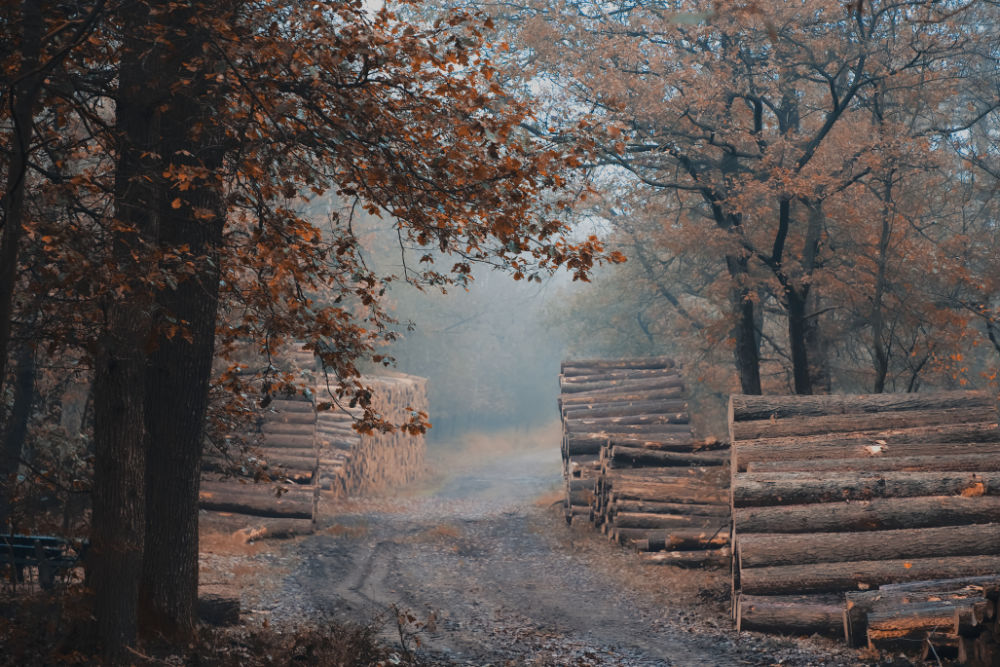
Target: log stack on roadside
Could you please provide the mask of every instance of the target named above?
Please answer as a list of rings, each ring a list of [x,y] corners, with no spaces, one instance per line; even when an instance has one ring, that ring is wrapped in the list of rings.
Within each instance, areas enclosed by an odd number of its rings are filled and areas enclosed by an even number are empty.
[[[313,397],[325,395],[325,380],[318,370],[311,352],[295,347],[273,362],[279,372],[291,374],[307,389],[294,396],[275,399],[259,409],[252,432],[242,437],[253,445],[242,461],[231,461],[214,452],[206,452],[200,494],[200,505],[204,509],[271,519],[307,520],[313,526],[321,509],[322,489],[330,491],[332,497],[376,492],[411,481],[422,473],[425,444],[423,435],[411,436],[401,432],[360,434],[352,426],[362,411],[358,408],[336,408],[317,412]],[[385,375],[361,377],[360,382],[371,389],[373,406],[385,419],[397,424],[407,421],[411,410],[427,410],[426,379],[393,372]],[[234,463],[241,464],[245,471],[265,479],[255,482],[246,476],[230,475]]]
[[[320,483],[324,490],[328,489],[339,496],[379,492],[414,480],[423,472],[426,445],[424,435],[410,435],[399,430],[388,433],[375,432],[362,435],[353,429],[353,421],[360,413],[359,409],[335,409],[320,412],[317,428],[321,463]],[[392,423],[403,423],[408,420],[412,411],[427,411],[426,379],[400,373],[390,375],[368,376],[360,378],[360,382],[371,389],[373,406],[384,417]]]
[[[685,385],[672,360],[661,357],[642,359],[567,361],[562,366],[560,407],[563,423],[563,453],[566,519],[572,524],[590,521],[617,542],[637,548],[649,562],[679,564],[729,563],[728,453],[723,444],[693,439]]]
[[[270,481],[257,483],[237,476],[223,476],[218,473],[228,470],[229,463],[212,452],[206,452],[200,491],[200,505],[204,509],[269,518],[315,520],[319,495],[316,481],[319,470],[319,452],[316,440],[316,413],[311,393],[276,398],[259,410],[251,433],[243,435],[245,439],[256,444],[246,462],[256,472],[269,477]],[[287,350],[273,362],[279,371],[290,374],[310,386],[315,382],[316,367],[312,353],[297,346]]]
[[[937,627],[928,620],[946,614],[941,604],[910,617],[892,607],[892,588],[911,582],[1000,575],[1000,441],[994,397],[980,392],[943,392],[922,394],[827,396],[732,396],[730,403],[730,426],[732,439],[733,609],[738,629],[791,633],[822,633],[883,649],[906,644],[913,638],[904,627]],[[951,638],[935,637],[935,642],[958,644],[955,627],[968,635],[986,626],[989,590],[967,605],[954,603],[948,614],[962,614],[961,624],[939,626]],[[880,604],[870,607],[874,622],[862,627],[845,621],[873,596]],[[942,591],[957,600],[943,583],[924,603]]]

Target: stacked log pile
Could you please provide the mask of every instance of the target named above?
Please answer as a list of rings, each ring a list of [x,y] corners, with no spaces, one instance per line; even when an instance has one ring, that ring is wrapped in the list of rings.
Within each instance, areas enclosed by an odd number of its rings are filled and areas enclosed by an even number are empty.
[[[361,411],[357,408],[335,408],[317,413],[313,397],[325,393],[325,381],[321,381],[311,353],[299,347],[286,351],[275,363],[279,371],[291,373],[308,388],[300,395],[273,400],[259,410],[253,432],[242,436],[255,445],[244,462],[247,468],[268,479],[255,482],[245,477],[220,474],[231,471],[232,462],[213,452],[206,452],[200,492],[200,505],[204,509],[268,518],[317,520],[322,488],[339,495],[371,493],[415,479],[423,470],[424,436],[410,436],[400,432],[360,434],[352,427]],[[380,414],[394,424],[406,422],[410,410],[427,410],[426,379],[396,373],[361,378],[361,382],[372,390],[372,403]]]
[[[927,625],[945,613],[941,605],[931,605],[910,618],[885,601],[898,599],[885,592],[908,582],[1000,574],[1000,439],[993,396],[976,392],[944,392],[927,394],[828,396],[732,396],[730,403],[730,426],[732,439],[733,609],[738,629],[843,635],[853,644],[870,640],[875,648],[890,647],[897,632],[903,644],[913,638],[902,627],[930,627],[954,636],[952,624]],[[843,620],[857,614],[871,593],[881,602],[870,609],[874,620],[862,629]],[[969,631],[966,606],[957,605],[962,611],[963,632]],[[986,605],[970,602],[980,622]],[[938,601],[911,596],[907,600]]]
[[[315,520],[319,493],[317,483],[320,461],[316,438],[317,413],[310,393],[273,400],[258,413],[253,433],[243,435],[247,440],[258,443],[249,458],[250,467],[262,473],[271,480],[258,483],[239,477],[218,475],[226,468],[227,462],[211,452],[206,452],[203,476],[200,489],[200,505],[204,509],[270,518]],[[279,371],[290,373],[311,386],[315,381],[315,364],[312,352],[293,346],[273,361]]]
[[[663,357],[642,359],[567,361],[562,364],[560,408],[563,422],[563,456],[566,518],[570,524],[592,522],[613,540],[643,552],[643,559],[656,563],[699,564],[728,561],[729,523],[727,453],[720,443],[696,441],[692,436],[684,383],[673,361]]]
[[[376,492],[412,481],[422,473],[424,463],[425,440],[423,435],[410,435],[399,430],[388,433],[375,432],[362,435],[353,429],[353,420],[361,411],[357,409],[334,409],[320,413],[318,424],[321,466],[320,481],[323,488],[331,490],[335,495],[357,495]],[[392,423],[399,424],[408,421],[411,411],[427,411],[426,379],[397,372],[393,375],[365,376],[360,381],[372,390],[372,403],[377,412]]]

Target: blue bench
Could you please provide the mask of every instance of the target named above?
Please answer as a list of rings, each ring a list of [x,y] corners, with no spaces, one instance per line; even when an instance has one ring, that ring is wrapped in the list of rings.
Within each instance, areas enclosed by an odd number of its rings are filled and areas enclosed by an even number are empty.
[[[56,576],[60,573],[77,566],[83,557],[87,546],[87,542],[75,542],[62,537],[9,534],[0,534],[0,565],[5,564],[9,565],[16,580],[23,580],[23,570],[27,567],[37,568],[39,584],[45,589],[49,589],[54,585]]]

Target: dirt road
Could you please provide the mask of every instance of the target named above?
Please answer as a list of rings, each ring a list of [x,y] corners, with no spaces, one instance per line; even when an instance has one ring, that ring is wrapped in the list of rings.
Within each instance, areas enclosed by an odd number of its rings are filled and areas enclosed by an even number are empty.
[[[485,455],[453,450],[439,451],[438,460],[451,462],[450,470],[432,483],[404,490],[392,498],[350,504],[322,524],[318,533],[255,555],[281,576],[279,584],[263,589],[250,604],[254,614],[275,624],[328,617],[362,623],[380,615],[393,619],[386,626],[387,639],[399,641],[391,606],[407,611],[415,620],[403,629],[419,638],[421,656],[472,665],[857,665],[857,655],[825,640],[783,640],[733,632],[728,617],[728,580],[725,573],[639,565],[632,555],[592,531],[568,529],[555,505],[560,478],[557,446],[524,443]]]

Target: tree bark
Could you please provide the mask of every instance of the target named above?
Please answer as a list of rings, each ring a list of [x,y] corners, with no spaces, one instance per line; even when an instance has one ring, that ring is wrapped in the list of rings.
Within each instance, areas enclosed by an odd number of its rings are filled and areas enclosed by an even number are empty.
[[[732,335],[735,342],[734,351],[734,361],[741,388],[741,393],[751,395],[762,395],[762,388],[760,376],[760,357],[755,318],[755,304],[749,288],[743,284],[746,280],[748,272],[748,264],[746,259],[731,255],[726,257],[726,261],[730,276],[734,283],[730,298],[735,318]]]
[[[968,525],[866,532],[789,534],[739,534],[736,544],[739,568],[869,560],[890,560],[917,557],[921,558],[984,555],[1000,555],[1000,524],[973,524]]]
[[[967,496],[1000,495],[1000,472],[959,472],[935,472],[831,473],[816,474],[811,472],[741,473],[734,477],[732,495],[734,507],[797,505],[892,498],[939,496]]]
[[[7,367],[12,325],[14,317],[14,302],[19,252],[24,220],[24,206],[34,111],[40,88],[39,58],[44,27],[41,2],[26,0],[21,3],[21,29],[20,40],[21,64],[15,75],[18,82],[9,90],[11,114],[10,162],[6,165],[6,179],[2,196],[2,226],[0,240],[0,396],[3,391],[7,376]]]
[[[896,581],[914,581],[947,578],[966,574],[970,575],[994,573],[1000,570],[1000,556],[973,556],[877,561],[863,561],[750,568],[743,568],[740,574],[741,591],[751,595],[776,595],[798,593],[817,593],[836,592],[869,588]]]
[[[94,430],[95,464],[91,542],[88,558],[89,577],[95,593],[95,612],[106,659],[114,665],[124,662],[137,633],[137,610],[146,525],[145,352],[149,344],[151,295],[144,278],[149,271],[142,258],[146,253],[146,246],[155,240],[158,226],[159,191],[156,185],[160,171],[152,156],[158,153],[157,77],[160,72],[155,31],[150,24],[148,4],[139,3],[124,12],[116,114],[118,149],[114,194],[117,229],[112,233],[112,259],[116,269],[125,277],[124,291],[111,290],[96,360],[94,386]]]
[[[148,429],[146,543],[141,591],[144,629],[180,641],[192,636],[197,618],[198,553],[198,512],[201,459],[217,316],[220,271],[219,248],[226,214],[217,173],[223,164],[222,139],[213,121],[212,90],[205,85],[211,64],[203,59],[207,36],[194,20],[192,7],[181,5],[160,16],[171,51],[167,57],[167,70],[178,78],[169,85],[170,95],[163,106],[162,151],[166,172],[185,173],[186,179],[163,183],[164,194],[160,201],[160,249],[166,253],[178,253],[178,264],[194,263],[192,276],[176,275],[156,292],[157,332],[146,375],[146,423]],[[181,329],[174,332],[167,324],[174,323]]]
[[[808,533],[874,531],[956,525],[1000,523],[1000,497],[982,497],[941,496],[937,497],[880,499],[867,502],[824,503],[809,505],[750,508],[736,508],[733,512],[734,527],[737,535],[744,533]]]
[[[736,603],[736,627],[738,631],[754,631],[784,634],[837,636],[841,633],[843,606],[838,597],[832,596],[754,596],[741,594]]]
[[[0,433],[3,438],[3,448],[0,452],[0,532],[6,532],[11,512],[15,478],[21,459],[34,402],[36,370],[35,347],[29,343],[24,343],[19,350],[14,380],[14,396],[9,421],[4,432]]]

